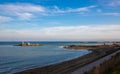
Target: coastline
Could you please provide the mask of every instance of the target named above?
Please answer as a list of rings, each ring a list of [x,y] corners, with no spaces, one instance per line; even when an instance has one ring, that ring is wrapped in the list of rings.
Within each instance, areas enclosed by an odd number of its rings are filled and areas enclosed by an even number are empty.
[[[33,74],[31,73],[38,74],[68,74],[74,71],[79,68],[91,63],[94,61],[99,59],[114,52],[119,50],[120,48],[119,46],[105,46],[103,47],[93,49],[95,50],[91,49],[87,49],[90,50],[92,50],[92,52],[81,57],[76,58],[68,61],[63,61],[63,62],[51,65],[50,65],[43,67],[31,69],[20,72],[14,73],[17,74]]]
[[[113,44],[103,44],[91,45],[72,45],[64,46],[63,48],[68,49],[81,50],[79,49],[91,50],[95,50],[100,48],[109,47],[120,47],[120,43],[117,44],[117,43]]]

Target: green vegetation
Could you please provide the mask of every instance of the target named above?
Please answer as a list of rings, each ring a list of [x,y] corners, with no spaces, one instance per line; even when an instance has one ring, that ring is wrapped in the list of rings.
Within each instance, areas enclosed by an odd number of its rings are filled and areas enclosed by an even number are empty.
[[[108,74],[120,74],[120,63],[118,64],[112,69],[110,71]]]

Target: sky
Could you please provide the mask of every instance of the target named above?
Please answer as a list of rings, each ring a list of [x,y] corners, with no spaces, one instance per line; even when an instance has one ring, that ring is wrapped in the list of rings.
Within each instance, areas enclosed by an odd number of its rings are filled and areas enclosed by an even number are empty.
[[[120,0],[0,0],[0,41],[120,41]]]

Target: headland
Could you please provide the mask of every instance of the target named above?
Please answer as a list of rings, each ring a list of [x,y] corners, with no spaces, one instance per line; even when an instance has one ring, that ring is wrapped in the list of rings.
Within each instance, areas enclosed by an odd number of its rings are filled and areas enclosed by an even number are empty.
[[[91,45],[70,45],[64,46],[65,49],[69,49],[78,50],[82,50],[80,49],[85,50],[92,50],[92,51],[97,49],[98,51],[99,48],[112,47],[120,47],[120,43],[102,43],[104,44]]]

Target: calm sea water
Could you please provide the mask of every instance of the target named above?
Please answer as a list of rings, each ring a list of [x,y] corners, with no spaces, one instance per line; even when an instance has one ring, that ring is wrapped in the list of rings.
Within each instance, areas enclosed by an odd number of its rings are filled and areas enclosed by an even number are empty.
[[[28,69],[39,67],[40,67],[52,64],[57,63],[68,60],[82,56],[91,52],[92,51],[82,50],[68,50],[61,47],[61,46],[74,44],[76,45],[85,44],[85,43],[75,42],[30,42],[33,43],[39,43],[44,45],[42,46],[35,46],[37,47],[32,46],[28,47],[27,46],[25,47],[15,46],[13,45],[20,44],[20,42],[0,42],[0,74],[12,74],[16,72],[22,71]],[[97,44],[95,43],[87,43],[88,44]]]

